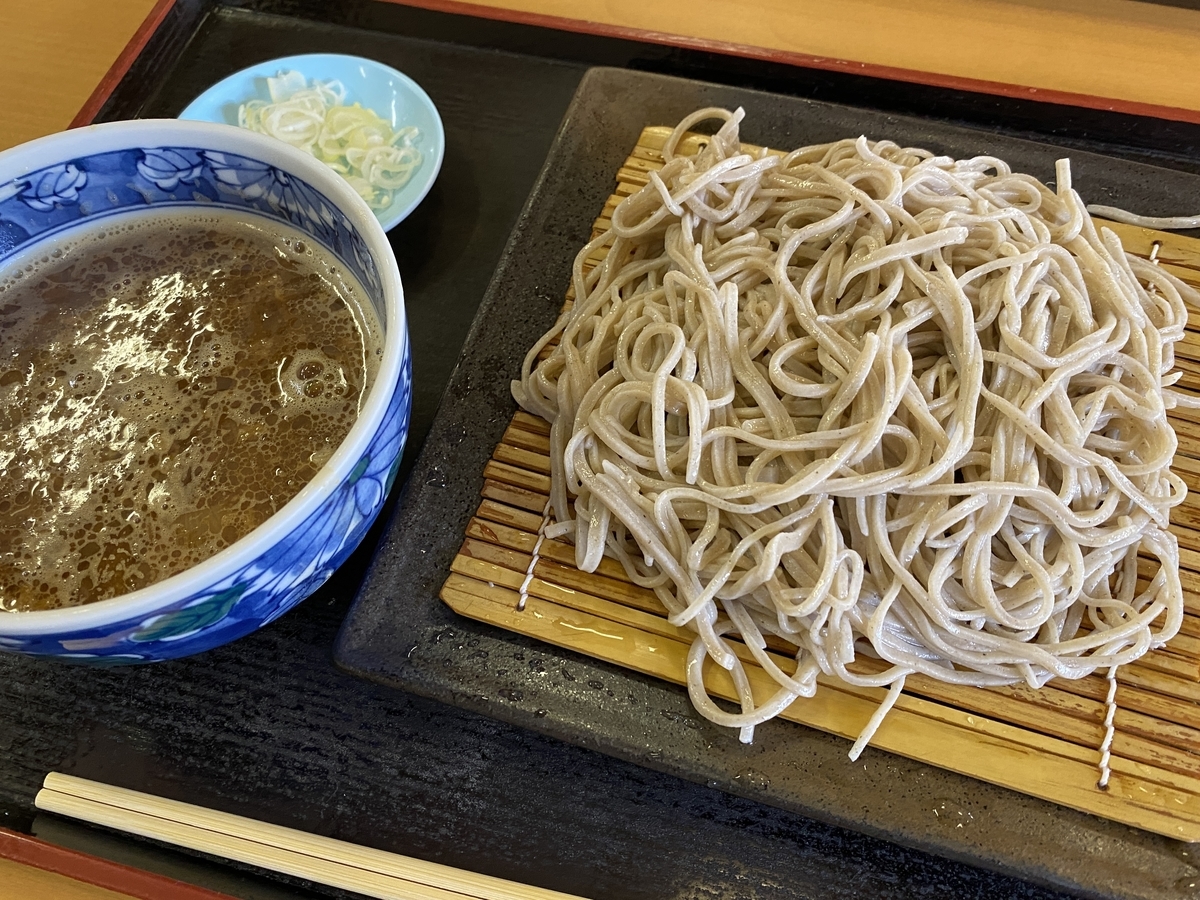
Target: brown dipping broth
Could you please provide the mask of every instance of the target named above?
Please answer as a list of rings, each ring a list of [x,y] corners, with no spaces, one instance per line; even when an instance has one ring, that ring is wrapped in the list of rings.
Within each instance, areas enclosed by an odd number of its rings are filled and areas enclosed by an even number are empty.
[[[206,559],[246,535],[292,499],[334,453],[356,419],[382,358],[383,333],[363,288],[333,257],[298,231],[225,211],[184,211],[127,217],[67,235],[54,250],[28,258],[0,279],[0,610],[52,609],[115,597],[160,581]]]

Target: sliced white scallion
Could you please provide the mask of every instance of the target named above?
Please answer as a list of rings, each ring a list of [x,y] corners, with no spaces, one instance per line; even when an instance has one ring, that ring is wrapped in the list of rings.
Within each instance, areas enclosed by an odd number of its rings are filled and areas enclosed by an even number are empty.
[[[339,81],[308,80],[300,71],[287,71],[267,80],[270,101],[250,100],[239,107],[239,126],[275,137],[311,154],[336,170],[375,211],[389,207],[396,192],[407,183],[422,162],[422,154],[415,145],[421,135],[416,127],[404,126],[394,132],[388,122],[359,104],[345,105],[346,90]]]

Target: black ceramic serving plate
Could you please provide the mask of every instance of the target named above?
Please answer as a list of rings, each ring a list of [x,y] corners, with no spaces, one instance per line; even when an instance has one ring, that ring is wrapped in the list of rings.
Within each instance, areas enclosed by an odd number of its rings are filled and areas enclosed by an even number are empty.
[[[694,108],[744,106],[743,140],[782,149],[864,134],[959,157],[991,153],[1049,182],[1065,149],[916,119],[693,81],[612,69],[592,69],[580,85],[471,330],[433,427],[359,597],[344,624],[334,656],[351,671],[650,767],[836,824],[972,863],[1077,890],[1129,897],[1177,896],[1182,845],[880,752],[868,752],[854,765],[846,757],[848,743],[784,722],[759,728],[752,747],[695,715],[683,689],[459,617],[436,599],[478,500],[483,468],[515,409],[508,388],[528,347],[555,321],[569,278],[571,262],[612,189],[615,173],[647,124],[672,124]],[[1074,183],[1088,200],[1161,214],[1200,206],[1200,177],[1087,153],[1071,152]]]
[[[848,774],[842,742],[810,734],[791,747],[770,727],[746,750],[698,720],[678,692],[450,618],[435,597],[444,571],[415,561],[451,550],[480,467],[449,468],[455,436],[444,420],[399,515],[411,523],[417,496],[440,497],[406,539],[408,559],[395,558],[395,537],[404,526],[386,511],[358,553],[312,598],[258,633],[200,656],[149,667],[97,670],[0,654],[0,825],[247,898],[346,895],[335,890],[174,853],[33,811],[33,798],[47,770],[61,771],[366,845],[586,896],[616,900],[718,898],[1061,898],[1065,889],[1094,896],[1187,897],[1198,874],[1186,849],[952,779],[875,753]],[[687,49],[433,12],[371,0],[176,0],[156,7],[152,22],[77,121],[175,115],[212,82],[261,60],[306,52],[342,52],[370,56],[411,74],[435,99],[446,126],[448,150],[439,182],[417,212],[389,234],[405,281],[417,389],[404,471],[420,453],[464,339],[578,84],[590,65],[603,65],[693,77],[954,123],[1198,171],[1200,126],[819,70]],[[474,406],[490,395],[497,428],[509,415],[504,389],[518,347],[558,302],[566,282],[561,265],[583,238],[637,129],[624,121],[606,134],[588,168],[551,175],[523,220],[521,239],[506,256],[505,278],[528,265],[510,322],[472,342],[494,344],[491,367],[461,370],[450,395]],[[345,674],[330,659],[338,628],[359,592],[363,601],[346,632],[346,661],[403,692]],[[600,132],[572,113],[554,158],[580,157],[580,140]],[[667,114],[682,99],[650,88],[630,109]],[[751,138],[767,139],[779,122],[756,107]],[[776,794],[804,782],[808,800],[781,810]],[[611,110],[632,100],[619,80],[610,82]],[[1049,848],[1018,852],[1023,828]],[[707,769],[688,768],[707,744],[715,750]],[[489,450],[482,438],[462,436],[470,452]],[[393,622],[377,631],[370,616],[386,612]]]

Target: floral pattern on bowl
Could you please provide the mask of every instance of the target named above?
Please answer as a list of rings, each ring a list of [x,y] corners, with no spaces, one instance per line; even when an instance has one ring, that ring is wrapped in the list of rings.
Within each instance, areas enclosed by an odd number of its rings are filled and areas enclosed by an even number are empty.
[[[119,150],[41,169],[0,186],[0,260],[38,240],[97,217],[122,214],[152,206],[203,204],[246,209],[284,220],[318,240],[344,262],[358,278],[378,305],[381,287],[379,274],[362,238],[344,213],[320,191],[270,164],[236,154],[186,147],[150,147]]]
[[[0,650],[33,655],[48,655],[86,664],[109,665],[157,661],[194,654],[236,639],[277,618],[325,582],[362,540],[393,486],[407,434],[411,402],[411,362],[398,279],[393,272],[400,334],[399,364],[379,420],[350,469],[305,516],[285,531],[261,541],[261,553],[238,556],[243,562],[230,571],[228,566],[210,578],[193,578],[187,591],[176,590],[161,603],[127,603],[125,597],[61,612],[88,614],[38,629],[12,626],[57,613],[0,613]],[[23,173],[0,184],[0,264],[88,221],[142,211],[152,207],[213,206],[238,209],[288,223],[330,250],[359,279],[383,321],[388,322],[382,274],[370,244],[352,220],[325,192],[277,164],[234,152],[180,144],[123,147],[81,155]],[[261,146],[263,159],[288,158],[292,148],[275,149],[269,139],[254,136],[214,141],[215,145]],[[97,128],[98,132],[127,125],[145,131],[157,123],[131,122]],[[394,266],[381,229],[373,238]],[[225,127],[189,124],[191,130],[236,131]],[[273,518],[242,541],[272,528]],[[368,213],[359,220],[378,228]],[[112,614],[90,615],[101,606]],[[45,140],[65,143],[66,134]],[[302,172],[309,163],[294,162]],[[183,575],[159,583],[166,586]]]

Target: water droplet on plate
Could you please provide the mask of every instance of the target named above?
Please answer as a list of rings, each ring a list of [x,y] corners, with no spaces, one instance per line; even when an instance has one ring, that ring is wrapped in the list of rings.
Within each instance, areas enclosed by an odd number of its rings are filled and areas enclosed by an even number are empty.
[[[971,825],[974,821],[974,815],[960,803],[952,799],[934,799],[932,810],[934,817],[944,828],[961,829]]]
[[[737,785],[751,788],[755,790],[764,790],[770,786],[770,779],[764,774],[752,769],[749,769],[736,775],[733,780]]]
[[[1180,879],[1173,884],[1174,888],[1179,891],[1186,897],[1200,897],[1200,876],[1192,875]]]

